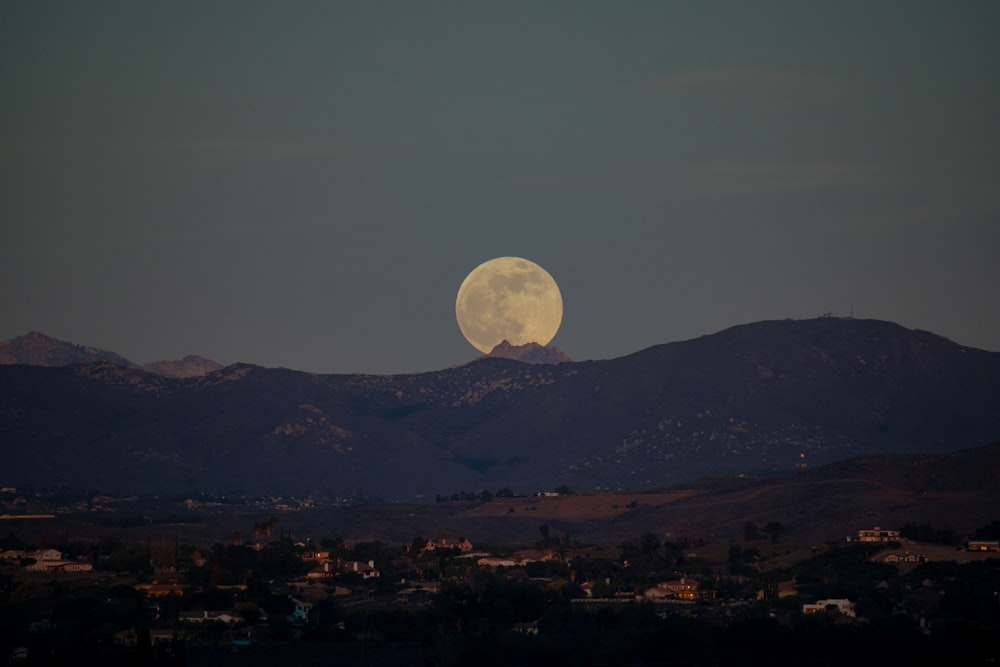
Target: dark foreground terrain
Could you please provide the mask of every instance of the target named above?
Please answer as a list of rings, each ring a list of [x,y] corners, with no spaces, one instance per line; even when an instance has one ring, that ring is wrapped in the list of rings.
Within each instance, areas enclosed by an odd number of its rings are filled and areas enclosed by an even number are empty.
[[[1000,552],[977,551],[946,529],[908,523],[882,543],[841,542],[817,545],[786,542],[777,521],[759,527],[748,521],[743,539],[716,543],[644,533],[613,547],[583,544],[546,526],[530,549],[415,536],[410,543],[348,542],[336,537],[304,542],[268,536],[275,524],[256,525],[253,541],[203,546],[161,540],[129,544],[108,536],[95,543],[66,541],[49,544],[64,564],[89,565],[87,571],[37,570],[47,553],[6,536],[0,568],[0,650],[12,665],[200,665],[331,664],[376,665],[881,665],[987,664],[1000,656],[995,638],[1000,630]],[[1000,548],[1000,521],[992,521],[973,535]],[[905,535],[918,535],[944,543],[916,542]]]
[[[996,471],[1000,470],[1000,443],[943,455],[896,455],[868,456],[779,476],[760,478],[714,478],[657,491],[581,493],[556,493],[517,495],[510,488],[478,491],[445,490],[423,503],[364,502],[307,497],[255,497],[200,494],[149,497],[133,496],[97,496],[62,488],[0,492],[0,514],[10,515],[0,526],[36,542],[63,536],[94,539],[111,532],[126,540],[175,539],[202,544],[231,540],[233,532],[275,516],[284,533],[298,540],[336,534],[350,540],[381,540],[403,544],[416,535],[464,536],[478,542],[533,543],[542,524],[592,544],[616,544],[642,532],[724,541],[741,537],[745,523],[782,522],[789,540],[824,542],[841,539],[861,528],[912,522],[951,526],[958,534],[967,534],[1000,514],[1000,485],[996,485]],[[46,516],[38,519],[16,519],[25,514]]]
[[[655,492],[579,494],[567,488],[528,497],[510,491],[438,493],[434,503],[324,506],[309,498],[144,497],[76,496],[67,488],[1,493],[7,517],[0,522],[0,652],[12,664],[202,665],[327,664],[374,665],[907,665],[986,664],[997,658],[1000,627],[1000,506],[992,480],[1000,447],[994,445],[941,456],[869,457],[768,479],[716,479]]]

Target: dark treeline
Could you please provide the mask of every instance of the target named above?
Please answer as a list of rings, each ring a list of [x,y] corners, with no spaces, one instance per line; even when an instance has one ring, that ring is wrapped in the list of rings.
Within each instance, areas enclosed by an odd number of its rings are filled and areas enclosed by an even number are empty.
[[[951,527],[947,526],[940,528],[935,528],[932,524],[928,522],[921,524],[910,522],[906,522],[900,530],[900,537],[914,541],[927,543],[949,545],[953,546],[959,544],[960,540],[959,536]]]

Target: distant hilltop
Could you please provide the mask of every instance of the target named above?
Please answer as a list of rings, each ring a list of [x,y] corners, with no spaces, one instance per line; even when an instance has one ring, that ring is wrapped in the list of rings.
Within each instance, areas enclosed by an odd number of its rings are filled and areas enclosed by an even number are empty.
[[[49,367],[58,367],[79,364],[110,363],[129,368],[135,368],[161,376],[176,378],[201,377],[221,368],[220,364],[200,356],[190,355],[176,361],[157,361],[142,365],[133,362],[113,352],[93,347],[79,345],[58,340],[36,331],[32,331],[25,335],[0,342],[0,364],[5,365],[19,364]]]

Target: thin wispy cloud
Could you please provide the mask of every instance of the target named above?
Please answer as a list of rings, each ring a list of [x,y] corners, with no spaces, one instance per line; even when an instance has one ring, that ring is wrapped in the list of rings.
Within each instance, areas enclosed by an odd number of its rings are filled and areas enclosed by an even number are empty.
[[[777,193],[788,193],[837,188],[878,185],[895,182],[899,179],[881,168],[868,165],[830,162],[708,162],[672,169],[663,174],[662,182],[670,193],[678,197],[702,198]]]
[[[900,181],[902,177],[889,173],[884,167],[859,164],[817,161],[805,162],[766,162],[714,161],[675,166],[657,170],[628,170],[553,174],[525,177],[516,181],[517,185],[539,188],[630,186],[649,187],[672,198],[695,198],[737,196],[771,193],[788,193],[824,189],[886,184]]]
[[[647,79],[642,84],[651,89],[737,88],[742,87],[797,87],[801,88],[818,86],[833,88],[841,85],[837,80],[817,74],[744,67],[739,68],[703,69],[672,72]]]
[[[641,90],[653,92],[708,95],[741,102],[752,102],[751,108],[765,104],[778,105],[782,104],[825,103],[841,98],[849,92],[850,86],[845,80],[818,73],[748,67],[687,70],[666,73],[642,80],[636,86]],[[736,106],[734,110],[746,107]]]
[[[216,137],[200,139],[186,139],[178,141],[154,140],[146,142],[148,148],[164,154],[171,154],[220,161],[287,161],[353,157],[369,152],[363,147],[350,142],[323,140],[310,140],[279,138],[275,139],[230,137]]]

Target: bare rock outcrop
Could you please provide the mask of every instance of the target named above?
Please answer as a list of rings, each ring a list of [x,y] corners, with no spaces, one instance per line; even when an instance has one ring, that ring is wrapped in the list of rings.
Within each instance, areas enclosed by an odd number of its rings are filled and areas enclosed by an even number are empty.
[[[489,357],[509,359],[534,364],[552,364],[567,363],[573,361],[570,357],[556,348],[543,346],[533,342],[522,345],[513,345],[506,340],[502,340],[487,356]]]

